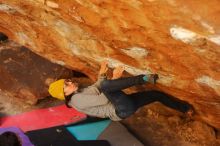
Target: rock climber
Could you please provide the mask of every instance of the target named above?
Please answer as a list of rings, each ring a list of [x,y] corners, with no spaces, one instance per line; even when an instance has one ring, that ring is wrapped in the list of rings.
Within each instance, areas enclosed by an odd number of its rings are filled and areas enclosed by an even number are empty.
[[[126,118],[130,116],[136,112],[139,108],[143,106],[157,101],[171,108],[187,114],[192,114],[193,108],[189,103],[179,100],[163,92],[154,90],[138,92],[137,93],[127,94],[121,90],[128,88],[132,86],[145,84],[149,83],[155,85],[158,78],[158,74],[152,74],[140,75],[129,77],[122,77],[124,70],[123,66],[116,67],[113,71],[113,76],[111,80],[106,78],[106,73],[108,69],[108,62],[104,61],[101,65],[99,73],[98,80],[93,84],[85,88],[80,88],[77,82],[70,79],[60,79],[50,84],[48,92],[52,95],[51,96],[65,101],[67,107],[72,107],[81,112],[91,116],[103,118],[109,118],[114,121],[118,121]]]

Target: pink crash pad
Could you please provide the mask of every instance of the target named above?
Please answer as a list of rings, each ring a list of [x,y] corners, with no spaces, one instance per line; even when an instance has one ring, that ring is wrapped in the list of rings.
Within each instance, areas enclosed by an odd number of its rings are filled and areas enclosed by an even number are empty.
[[[68,108],[64,105],[59,105],[61,106],[52,107],[44,109],[39,109],[24,113],[17,115],[0,118],[0,126],[3,127],[8,127],[15,126],[23,130],[24,132],[32,130],[41,129],[56,126],[60,125],[64,125],[76,122],[82,120],[86,118],[86,115],[77,111],[76,110],[72,108]]]

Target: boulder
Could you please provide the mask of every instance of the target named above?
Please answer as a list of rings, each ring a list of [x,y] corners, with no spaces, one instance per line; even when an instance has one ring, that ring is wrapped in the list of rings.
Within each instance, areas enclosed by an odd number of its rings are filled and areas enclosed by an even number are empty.
[[[220,8],[220,1],[216,0],[185,1],[183,0],[167,0],[163,1],[149,0],[134,0],[130,1],[118,0],[117,3],[112,0],[105,1],[87,0],[74,0],[70,1],[52,0],[37,0],[33,1],[25,0],[21,1],[17,0],[9,0],[11,1],[0,0],[0,31],[7,35],[9,38],[29,48],[34,52],[53,62],[77,71],[84,73],[94,81],[96,78],[100,62],[107,59],[111,68],[113,68],[119,65],[124,65],[126,70],[130,75],[134,75],[146,73],[158,73],[160,77],[158,85],[154,88],[168,93],[182,100],[189,102],[195,107],[197,114],[202,120],[215,127],[220,129],[220,61],[218,60],[220,56],[220,19],[218,19]]]
[[[22,99],[27,103],[31,104],[35,104],[38,99],[46,98],[49,94],[47,90],[48,86],[51,82],[60,78],[67,78],[72,76],[72,70],[63,67],[59,65],[55,64],[32,52],[28,48],[22,47],[11,41],[7,43],[0,44],[0,75],[1,73],[0,82],[0,89],[4,92],[6,92],[8,96],[15,97]]]

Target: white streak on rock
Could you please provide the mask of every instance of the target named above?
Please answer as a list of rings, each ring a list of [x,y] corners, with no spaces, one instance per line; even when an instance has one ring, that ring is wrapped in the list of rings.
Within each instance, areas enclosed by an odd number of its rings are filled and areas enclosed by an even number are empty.
[[[13,14],[14,13],[18,12],[23,15],[26,15],[25,11],[16,6],[13,6],[13,7],[9,5],[1,3],[0,4],[0,11],[4,11],[4,12]]]
[[[51,59],[51,63],[52,62],[56,64],[58,64],[62,66],[65,66],[65,62],[64,62],[60,60],[55,60]]]
[[[173,38],[177,40],[180,40],[185,43],[189,44],[193,42],[197,39],[198,39],[199,36],[195,33],[189,30],[185,29],[181,27],[175,26],[174,26],[170,28],[170,33]]]
[[[12,7],[8,5],[4,4],[0,4],[0,11],[3,11],[9,13],[15,13],[16,11],[17,10]]]
[[[135,58],[140,59],[141,59],[147,56],[148,55],[148,51],[144,48],[136,47],[131,47],[133,48],[121,49],[121,50],[129,56],[132,56],[130,57],[137,59]]]
[[[206,39],[218,45],[220,45],[220,36],[218,35],[208,36],[204,36],[196,33],[192,31],[175,25],[176,26],[171,27],[170,29],[170,33],[173,38],[177,40],[179,40],[187,44],[192,44],[197,41],[199,42],[199,40]]]
[[[214,79],[208,76],[205,75],[201,77],[196,79],[196,82],[200,83],[205,84],[213,88],[219,88],[220,86],[220,81]]]
[[[213,35],[215,36],[210,36],[208,37],[210,41],[216,44],[220,45],[220,35]]]

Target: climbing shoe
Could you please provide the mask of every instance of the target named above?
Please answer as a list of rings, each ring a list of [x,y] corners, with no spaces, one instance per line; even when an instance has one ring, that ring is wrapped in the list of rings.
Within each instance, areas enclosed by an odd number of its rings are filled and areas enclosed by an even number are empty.
[[[148,74],[144,76],[143,79],[143,80],[152,84],[156,84],[157,79],[159,79],[159,78],[158,74]]]

